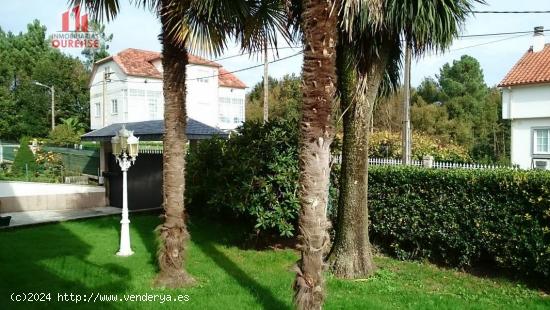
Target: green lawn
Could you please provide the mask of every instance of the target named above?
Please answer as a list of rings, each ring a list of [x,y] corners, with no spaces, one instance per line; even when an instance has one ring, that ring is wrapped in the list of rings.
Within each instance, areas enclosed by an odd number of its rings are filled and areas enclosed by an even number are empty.
[[[0,309],[26,309],[44,306],[40,303],[10,302],[10,293],[50,292],[54,308],[83,308],[104,309],[117,308],[148,309],[152,307],[202,309],[283,309],[291,307],[291,284],[293,277],[292,266],[298,256],[294,250],[244,250],[234,246],[241,237],[232,229],[217,223],[196,220],[189,225],[193,241],[188,252],[187,268],[199,282],[194,288],[175,290],[151,289],[151,282],[155,274],[155,239],[153,230],[159,222],[157,216],[131,214],[132,245],[136,254],[127,258],[117,257],[119,219],[114,217],[68,222],[0,232]],[[379,256],[376,260],[380,269],[373,279],[358,281],[345,281],[329,278],[326,309],[546,309],[550,309],[550,297],[521,285],[501,279],[485,279],[452,270],[442,269],[426,263],[403,262]],[[86,294],[118,294],[120,299],[125,294],[169,294],[173,297],[186,294],[190,300],[186,302],[129,302],[91,303],[57,302],[58,292]]]

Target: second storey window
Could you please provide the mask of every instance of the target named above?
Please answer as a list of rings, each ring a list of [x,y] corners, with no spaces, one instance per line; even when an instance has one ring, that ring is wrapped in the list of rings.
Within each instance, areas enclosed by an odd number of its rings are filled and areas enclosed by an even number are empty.
[[[545,128],[543,129],[535,129],[534,132],[534,147],[533,149],[535,154],[550,154],[550,147],[549,143],[550,137],[550,128]]]
[[[99,102],[96,102],[95,105],[95,117],[100,117],[101,115],[101,106]]]
[[[113,99],[112,101],[111,99],[111,113],[114,115],[118,114],[118,103],[117,99]]]
[[[197,79],[196,79],[198,83],[208,83],[209,81],[210,75],[209,71],[203,70],[199,70]]]

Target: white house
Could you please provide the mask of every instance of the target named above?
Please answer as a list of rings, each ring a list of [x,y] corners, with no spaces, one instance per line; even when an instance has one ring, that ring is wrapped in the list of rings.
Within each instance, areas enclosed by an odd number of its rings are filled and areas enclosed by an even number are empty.
[[[98,61],[94,65],[90,82],[90,113],[91,129],[99,129],[115,123],[127,123],[163,119],[164,104],[163,93],[161,54],[157,52],[128,48],[117,54]],[[246,85],[235,76],[227,71],[220,64],[189,54],[189,64],[186,69],[187,79],[186,85],[187,93],[186,103],[188,117],[213,127],[224,129],[233,129],[238,126],[244,121],[245,113],[245,91]]]
[[[550,169],[550,44],[545,44],[544,36],[542,27],[535,27],[533,46],[528,50],[509,72],[499,85],[502,91],[502,118],[511,120],[511,161],[524,169],[536,168],[543,169]]]

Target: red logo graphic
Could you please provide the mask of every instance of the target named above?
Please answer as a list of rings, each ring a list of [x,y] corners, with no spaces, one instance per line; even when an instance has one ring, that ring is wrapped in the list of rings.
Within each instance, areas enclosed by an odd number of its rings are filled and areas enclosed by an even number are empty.
[[[90,48],[95,49],[100,48],[100,42],[98,33],[88,31],[88,14],[81,15],[82,12],[80,6],[76,6],[66,11],[61,14],[62,30],[52,34],[50,37],[52,47],[57,48]]]
[[[80,6],[77,6],[63,13],[62,14],[62,32],[69,32],[69,18],[71,10],[74,16],[74,31],[79,32],[79,31],[86,32],[88,31],[88,14],[84,14],[83,16],[80,16]]]

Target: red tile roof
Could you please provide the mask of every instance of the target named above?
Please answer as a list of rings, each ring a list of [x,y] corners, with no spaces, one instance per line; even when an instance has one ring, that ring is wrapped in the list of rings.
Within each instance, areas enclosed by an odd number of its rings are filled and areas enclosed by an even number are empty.
[[[504,79],[500,82],[499,87],[504,87],[522,85],[544,83],[550,83],[550,44],[546,44],[543,50],[535,53],[531,49],[524,54],[523,56],[508,73]]]
[[[220,67],[219,70],[218,78],[219,82],[219,86],[238,88],[246,88],[246,85],[239,79],[234,75],[226,70],[222,67]]]
[[[161,58],[161,54],[157,52],[128,48],[115,55],[107,57],[96,62],[96,64],[101,64],[112,60],[116,62],[125,74],[132,76],[148,77],[153,78],[162,78],[162,73],[158,71],[153,62]],[[192,64],[210,66],[219,68],[219,86],[239,88],[246,88],[246,85],[234,75],[225,70],[221,65],[213,61],[189,54],[188,59],[189,63]]]

